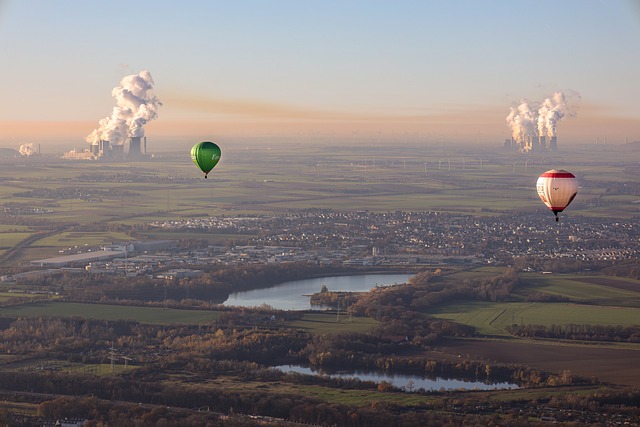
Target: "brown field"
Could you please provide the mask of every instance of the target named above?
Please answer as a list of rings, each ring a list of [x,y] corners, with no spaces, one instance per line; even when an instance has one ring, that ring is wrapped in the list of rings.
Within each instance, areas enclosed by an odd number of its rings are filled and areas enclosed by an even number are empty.
[[[626,281],[624,280],[611,278],[611,279],[604,277],[596,277],[592,278],[582,278],[578,281],[619,289],[634,292],[640,292],[640,287],[636,281]]]
[[[440,357],[449,357],[458,355],[462,358],[475,358],[489,362],[523,364],[535,369],[558,373],[568,369],[574,375],[590,378],[596,378],[602,382],[635,387],[640,387],[640,349],[621,348],[586,345],[567,345],[551,343],[536,343],[522,340],[506,341],[494,341],[470,339],[453,339],[448,341],[435,353],[428,356],[434,356],[440,353]]]

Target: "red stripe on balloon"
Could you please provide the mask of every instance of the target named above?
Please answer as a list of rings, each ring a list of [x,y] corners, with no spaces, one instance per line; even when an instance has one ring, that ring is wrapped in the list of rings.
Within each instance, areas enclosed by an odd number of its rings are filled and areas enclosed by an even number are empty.
[[[539,177],[550,178],[575,178],[575,177],[572,173],[568,172],[545,172]]]

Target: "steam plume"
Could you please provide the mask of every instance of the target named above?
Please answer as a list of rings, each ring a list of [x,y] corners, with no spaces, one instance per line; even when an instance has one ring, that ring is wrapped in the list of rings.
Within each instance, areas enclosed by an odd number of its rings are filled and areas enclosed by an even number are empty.
[[[157,117],[157,110],[162,104],[153,92],[154,82],[149,72],[145,70],[136,75],[130,75],[123,78],[118,86],[112,90],[112,95],[116,101],[116,105],[110,115],[99,121],[99,126],[86,137],[86,141],[96,145],[101,140],[109,141],[113,145],[123,144],[128,137],[144,137],[144,125]]]
[[[19,153],[23,156],[30,156],[36,153],[36,151],[34,148],[32,143],[25,143],[27,144],[22,144],[19,148]]]
[[[534,137],[541,136],[551,137],[556,136],[556,130],[558,122],[565,116],[571,117],[575,117],[577,110],[577,104],[581,98],[578,92],[570,91],[557,91],[547,98],[541,103],[533,103],[525,99],[521,100],[520,104],[516,107],[510,107],[510,112],[506,118],[507,125],[511,128],[514,140],[518,142],[523,142],[525,138],[530,136]]]
[[[536,110],[535,104],[531,104],[529,100],[523,99],[517,107],[510,107],[510,112],[506,119],[508,125],[512,130],[512,135],[515,141],[523,141],[525,136],[532,135],[535,133]]]

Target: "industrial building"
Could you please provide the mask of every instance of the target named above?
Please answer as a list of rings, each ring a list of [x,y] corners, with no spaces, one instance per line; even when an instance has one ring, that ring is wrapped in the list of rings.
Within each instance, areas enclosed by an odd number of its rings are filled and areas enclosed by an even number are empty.
[[[44,267],[64,267],[78,265],[84,266],[89,263],[99,261],[103,261],[126,256],[126,251],[97,251],[95,252],[90,252],[56,257],[36,260],[29,262],[33,265]]]
[[[177,241],[167,240],[159,240],[161,241],[131,242],[106,245],[99,251],[81,253],[36,260],[29,262],[33,265],[44,267],[52,267],[85,266],[90,263],[94,262],[112,260],[118,258],[126,258],[133,253],[143,253],[169,249],[173,249],[177,247]]]
[[[517,150],[523,153],[550,152],[548,151],[554,152],[558,150],[557,141],[557,137],[553,136],[549,138],[549,143],[547,146],[547,140],[546,136],[522,135],[517,140],[514,138],[508,138],[504,140],[504,149]]]
[[[88,148],[81,150],[77,149],[73,149],[63,154],[63,159],[74,160],[94,160],[113,161],[136,160],[141,160],[147,158],[147,141],[146,137],[130,137],[125,144],[112,144],[108,141],[102,140],[89,144]],[[126,146],[129,149],[125,152]]]

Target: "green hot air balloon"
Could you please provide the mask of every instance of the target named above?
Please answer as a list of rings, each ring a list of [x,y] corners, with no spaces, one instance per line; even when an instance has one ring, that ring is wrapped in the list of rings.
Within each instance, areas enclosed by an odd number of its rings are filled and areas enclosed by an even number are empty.
[[[205,178],[207,178],[207,174],[214,168],[219,161],[221,156],[221,149],[213,142],[206,141],[198,143],[191,148],[191,158],[195,165],[199,167],[205,174]]]

